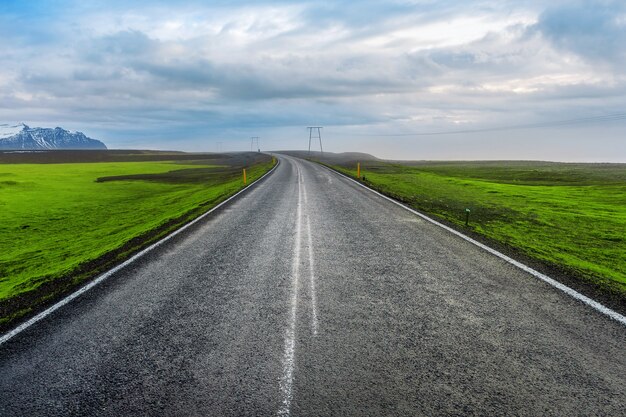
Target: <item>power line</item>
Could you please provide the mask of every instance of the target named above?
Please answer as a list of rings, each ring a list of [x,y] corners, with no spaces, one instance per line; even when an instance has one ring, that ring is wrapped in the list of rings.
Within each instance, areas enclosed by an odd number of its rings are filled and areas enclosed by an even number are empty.
[[[626,120],[626,113],[617,113],[608,115],[579,118],[548,122],[537,123],[495,127],[447,131],[423,132],[380,134],[353,134],[353,136],[384,136],[388,137],[413,136],[426,136],[449,135],[473,133],[492,132],[512,130],[531,129],[572,125],[578,124],[593,123],[616,121],[622,120]]]

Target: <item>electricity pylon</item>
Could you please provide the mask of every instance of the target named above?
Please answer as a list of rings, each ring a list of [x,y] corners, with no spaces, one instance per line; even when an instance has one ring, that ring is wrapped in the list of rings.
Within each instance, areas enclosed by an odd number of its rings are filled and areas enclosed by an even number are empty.
[[[319,139],[320,149],[322,155],[323,157],[323,151],[321,133],[321,129],[324,127],[316,126],[311,126],[306,128],[309,129],[309,142],[308,155],[310,158],[311,152],[311,140],[316,137],[314,136],[313,135],[313,131],[317,131],[317,136],[315,136]]]
[[[251,150],[252,152],[254,148],[254,144],[256,140],[256,145],[257,151],[259,151],[260,153],[259,137],[251,137]]]

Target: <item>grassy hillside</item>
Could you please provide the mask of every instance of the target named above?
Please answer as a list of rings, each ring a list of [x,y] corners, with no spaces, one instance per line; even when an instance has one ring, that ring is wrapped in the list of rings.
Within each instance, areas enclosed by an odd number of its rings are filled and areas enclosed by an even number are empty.
[[[27,313],[29,309],[58,294],[66,291],[88,277],[109,267],[192,218],[204,212],[243,188],[241,173],[243,158],[205,159],[197,155],[195,160],[152,161],[142,162],[55,163],[0,163],[0,322]],[[248,179],[253,181],[269,170],[273,164],[268,156],[259,156],[248,168]]]
[[[361,173],[363,182],[424,212],[429,213],[465,229],[465,208],[471,209],[468,229],[546,263],[560,268],[612,292],[626,294],[626,164],[567,164],[536,162],[408,162],[402,163],[364,162]],[[356,176],[356,162],[334,167],[350,176]]]

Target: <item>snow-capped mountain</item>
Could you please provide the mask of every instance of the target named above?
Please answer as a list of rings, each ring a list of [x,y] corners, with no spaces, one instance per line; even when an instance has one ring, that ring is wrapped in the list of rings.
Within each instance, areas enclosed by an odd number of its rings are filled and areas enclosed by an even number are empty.
[[[66,149],[108,149],[101,141],[89,138],[80,132],[70,132],[59,127],[53,128],[31,128],[23,123],[18,125],[0,124],[0,150],[43,150]]]

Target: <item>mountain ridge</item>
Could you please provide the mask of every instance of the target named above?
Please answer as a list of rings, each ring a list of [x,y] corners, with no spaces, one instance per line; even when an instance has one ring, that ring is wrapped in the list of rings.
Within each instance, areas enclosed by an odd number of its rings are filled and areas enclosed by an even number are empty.
[[[106,145],[102,142],[88,137],[81,132],[74,132],[58,127],[52,128],[30,127],[23,123],[15,125],[5,124],[0,124],[0,150],[30,150],[81,149],[107,149]]]

